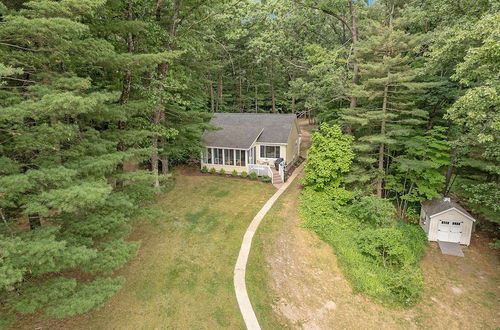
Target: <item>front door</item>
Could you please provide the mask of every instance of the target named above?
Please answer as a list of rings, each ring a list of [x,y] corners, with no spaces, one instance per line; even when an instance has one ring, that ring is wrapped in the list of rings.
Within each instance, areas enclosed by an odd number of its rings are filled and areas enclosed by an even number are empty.
[[[462,231],[462,226],[463,222],[444,220],[440,220],[438,227],[438,240],[448,242],[456,242],[456,243],[460,242],[461,235]]]

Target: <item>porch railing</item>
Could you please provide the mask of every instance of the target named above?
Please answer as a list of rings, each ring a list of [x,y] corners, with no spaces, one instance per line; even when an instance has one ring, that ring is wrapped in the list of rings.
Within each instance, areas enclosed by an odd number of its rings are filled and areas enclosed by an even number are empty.
[[[254,172],[259,176],[267,176],[271,178],[273,184],[274,182],[273,173],[269,165],[253,164],[249,164],[248,167],[249,167],[249,171],[250,173]]]

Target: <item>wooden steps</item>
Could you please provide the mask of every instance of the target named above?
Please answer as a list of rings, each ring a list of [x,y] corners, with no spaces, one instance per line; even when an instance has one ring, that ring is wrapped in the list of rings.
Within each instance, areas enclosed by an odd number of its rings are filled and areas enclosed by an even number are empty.
[[[279,176],[279,171],[278,171],[273,167],[271,167],[271,169],[273,173],[273,184],[278,185],[283,183],[283,181],[280,175]]]

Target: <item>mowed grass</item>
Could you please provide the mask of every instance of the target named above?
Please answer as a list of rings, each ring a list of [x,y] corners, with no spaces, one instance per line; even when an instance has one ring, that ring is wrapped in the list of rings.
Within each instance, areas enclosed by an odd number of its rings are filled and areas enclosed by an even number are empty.
[[[130,239],[142,242],[138,255],[116,273],[127,278],[124,287],[99,310],[65,320],[31,321],[28,327],[33,328],[39,326],[51,328],[94,329],[240,329],[245,327],[238,308],[233,285],[233,271],[244,232],[255,215],[265,202],[276,190],[271,184],[214,176],[191,176],[177,173],[173,189],[159,197],[157,205],[166,215],[154,220],[141,220],[135,224]]]

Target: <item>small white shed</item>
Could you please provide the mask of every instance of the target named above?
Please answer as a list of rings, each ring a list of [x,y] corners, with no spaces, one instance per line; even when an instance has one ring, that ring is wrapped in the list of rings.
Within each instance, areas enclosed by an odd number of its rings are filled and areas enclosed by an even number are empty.
[[[471,235],[474,229],[476,219],[471,216],[466,210],[448,197],[443,197],[430,200],[421,203],[422,207],[421,209],[420,224],[426,233],[429,241],[440,241],[457,243],[468,246],[470,243]]]

